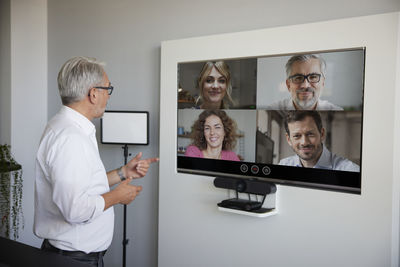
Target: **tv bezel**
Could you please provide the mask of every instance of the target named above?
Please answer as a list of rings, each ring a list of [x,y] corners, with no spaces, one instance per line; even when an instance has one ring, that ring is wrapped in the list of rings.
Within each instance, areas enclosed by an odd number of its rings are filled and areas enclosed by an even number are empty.
[[[342,192],[357,194],[361,194],[362,160],[362,147],[364,108],[365,70],[366,47],[348,47],[348,48],[314,51],[306,51],[291,53],[287,53],[255,56],[255,58],[268,57],[285,56],[299,54],[315,54],[356,50],[363,50],[364,56],[363,67],[362,90],[361,126],[360,147],[360,171],[358,172],[331,170],[311,168],[306,168],[287,166],[283,166],[275,164],[265,164],[254,162],[235,162],[223,160],[207,159],[182,156],[176,154],[176,169],[178,173],[185,173],[190,174],[243,179],[253,179],[285,185]],[[236,60],[239,59],[246,59],[251,57],[243,57],[241,58],[215,58],[200,61]],[[246,165],[249,171],[243,173],[240,169],[241,165]],[[251,173],[251,167],[256,166],[260,169],[257,173]],[[261,171],[264,167],[269,168],[270,172],[266,175]],[[184,63],[200,62],[198,61],[178,61],[177,65]],[[179,85],[179,78],[177,74],[177,80],[176,84]],[[178,105],[177,108],[177,116],[176,120],[178,120]],[[176,131],[176,139],[179,135]],[[178,100],[178,93],[175,99]]]

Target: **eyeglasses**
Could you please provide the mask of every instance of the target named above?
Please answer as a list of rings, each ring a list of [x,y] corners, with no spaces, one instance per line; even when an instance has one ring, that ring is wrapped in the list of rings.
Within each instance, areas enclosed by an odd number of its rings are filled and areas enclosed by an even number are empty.
[[[93,88],[100,89],[108,90],[108,95],[111,95],[113,91],[114,88],[111,84],[110,82],[108,87],[104,87],[98,86],[100,87],[95,87]]]
[[[320,81],[321,75],[321,74],[316,73],[312,73],[307,75],[298,74],[290,76],[289,78],[292,82],[296,84],[300,84],[304,82],[306,78],[309,83],[317,83]]]

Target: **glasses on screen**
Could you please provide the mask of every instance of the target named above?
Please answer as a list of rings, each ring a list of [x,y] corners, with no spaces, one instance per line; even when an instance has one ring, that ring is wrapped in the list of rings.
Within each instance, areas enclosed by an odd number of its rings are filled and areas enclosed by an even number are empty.
[[[321,75],[321,74],[316,73],[312,73],[307,75],[297,74],[293,75],[288,78],[292,81],[292,82],[296,84],[300,84],[304,82],[307,79],[308,82],[311,83],[317,83],[320,81]]]

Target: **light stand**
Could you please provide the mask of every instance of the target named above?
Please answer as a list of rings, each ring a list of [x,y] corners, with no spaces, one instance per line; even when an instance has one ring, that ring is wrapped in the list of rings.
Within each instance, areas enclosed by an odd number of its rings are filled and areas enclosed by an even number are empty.
[[[116,111],[106,110],[103,115],[100,122],[101,132],[101,144],[114,144],[123,145],[124,165],[126,165],[128,161],[128,156],[132,156],[128,151],[128,145],[149,145],[149,111]],[[123,239],[122,243],[123,247],[123,267],[126,267],[126,249],[129,241],[126,237],[127,223],[126,225],[127,215],[127,205],[123,204]],[[122,132],[121,129],[125,129]]]
[[[123,248],[123,267],[126,267],[126,247],[129,241],[130,240],[126,238],[126,220],[127,210],[127,206],[128,205],[124,204],[123,211],[123,242],[122,240]],[[128,145],[126,144],[121,148],[125,151],[123,152],[124,156],[124,165],[128,164],[127,163],[127,159],[130,154],[128,152]]]

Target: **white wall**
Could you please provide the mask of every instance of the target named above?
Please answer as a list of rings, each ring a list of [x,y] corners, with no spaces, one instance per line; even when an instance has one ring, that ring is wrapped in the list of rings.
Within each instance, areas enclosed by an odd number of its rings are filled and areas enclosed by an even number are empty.
[[[47,0],[39,0],[25,1],[21,0],[5,0],[0,2],[0,82],[0,144],[11,144],[12,153],[17,162],[21,164],[23,169],[23,200],[22,200],[25,228],[20,231],[19,241],[39,247],[41,241],[33,235],[32,229],[33,221],[33,193],[34,161],[39,139],[47,118]]]
[[[354,266],[398,266],[399,227],[398,223],[399,209],[398,197],[400,189],[393,186],[398,184],[398,164],[390,160],[392,155],[398,155],[399,147],[393,147],[393,141],[397,139],[395,125],[396,92],[400,89],[395,83],[399,53],[398,47],[399,13],[339,20],[246,32],[164,42],[162,46],[161,73],[160,136],[159,262],[159,266]],[[218,212],[216,204],[226,197],[226,191],[212,187],[213,178],[177,173],[175,153],[176,117],[167,115],[176,113],[176,62],[218,57],[224,58],[309,51],[320,49],[367,46],[365,77],[363,140],[362,193],[358,195],[283,186],[278,187],[278,215],[262,219],[240,215]],[[291,43],[290,39],[295,33],[304,37],[303,42]],[[321,33],[318,40],[312,38],[315,32]],[[221,49],[225,43],[230,43],[229,48]],[[382,80],[382,75],[389,78]]]
[[[20,236],[19,241],[36,246],[40,245],[41,241],[33,235],[32,228],[33,223],[34,201],[33,193],[34,189],[34,169],[35,157],[41,135],[47,120],[47,0],[33,0],[29,1],[19,0],[12,0],[11,5],[11,98],[10,100],[11,106],[11,146],[15,159],[23,166],[23,199],[22,203],[25,220],[25,227]]]
[[[11,105],[10,101],[11,93],[11,75],[10,52],[11,48],[10,33],[11,29],[10,24],[10,0],[4,0],[0,2],[0,37],[0,83],[0,144],[10,144],[11,136]]]
[[[395,148],[393,155],[393,177],[400,177],[400,165],[397,163],[400,162],[400,150],[398,149],[400,146],[400,139],[396,137],[400,136],[400,105],[397,103],[400,103],[400,73],[398,70],[396,80],[396,87],[395,100],[396,106],[395,104],[394,136],[395,136],[393,144]],[[394,179],[393,183],[393,187],[392,196],[393,196],[392,207],[393,218],[392,225],[392,232],[395,233],[399,231],[400,219],[400,195],[398,192],[398,188],[400,188],[400,179]],[[392,247],[391,251],[393,256],[393,262],[400,263],[400,236],[397,235],[398,239],[394,238],[392,240]],[[398,22],[399,28],[398,26],[397,57],[397,70],[400,69],[400,18]]]

